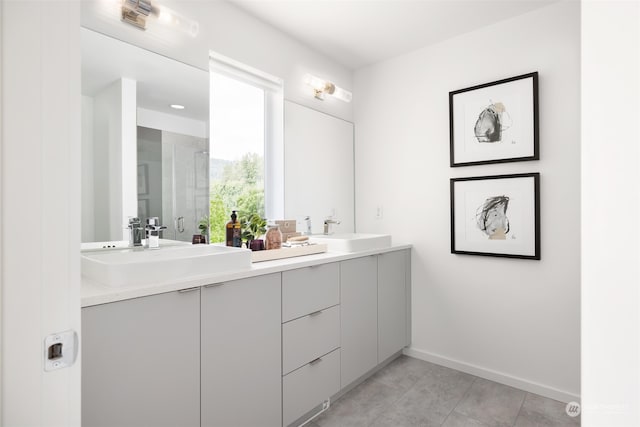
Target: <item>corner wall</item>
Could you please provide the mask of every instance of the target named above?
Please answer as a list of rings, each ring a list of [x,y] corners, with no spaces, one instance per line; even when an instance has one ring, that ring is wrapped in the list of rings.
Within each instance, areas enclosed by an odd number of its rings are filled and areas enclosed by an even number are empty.
[[[413,242],[412,269],[412,345],[409,354],[564,401],[578,399],[580,390],[580,3],[561,2],[356,71],[354,78],[354,112],[356,127],[356,231],[391,233],[395,242]],[[449,168],[449,137],[448,92],[454,90],[534,71],[539,71],[540,129],[540,161]],[[527,172],[541,172],[541,261],[508,259],[450,254],[449,179],[453,177],[492,175]],[[382,208],[383,219],[375,219],[378,206]]]

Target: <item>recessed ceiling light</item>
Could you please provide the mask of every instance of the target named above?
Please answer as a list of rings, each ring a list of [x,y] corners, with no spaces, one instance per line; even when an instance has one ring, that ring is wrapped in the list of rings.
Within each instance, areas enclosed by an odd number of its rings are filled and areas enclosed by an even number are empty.
[[[181,110],[185,109],[185,107],[184,105],[176,104],[171,104],[170,107],[174,109]]]

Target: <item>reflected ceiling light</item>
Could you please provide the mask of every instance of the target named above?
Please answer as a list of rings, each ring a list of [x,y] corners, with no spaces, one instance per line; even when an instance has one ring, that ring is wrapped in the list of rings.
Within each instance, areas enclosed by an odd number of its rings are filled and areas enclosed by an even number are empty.
[[[344,89],[337,86],[333,83],[307,73],[303,81],[313,89],[315,98],[320,100],[324,100],[326,94],[330,95],[345,102],[350,102],[352,99],[352,93]]]
[[[181,110],[185,109],[185,107],[184,105],[176,104],[171,104],[170,107],[177,110]]]
[[[162,5],[152,4],[150,0],[122,0],[121,15],[122,21],[129,23],[143,30],[147,30],[147,18],[152,17],[157,18],[157,22],[172,28],[177,29],[194,37],[199,33],[199,26],[198,22],[189,19]]]

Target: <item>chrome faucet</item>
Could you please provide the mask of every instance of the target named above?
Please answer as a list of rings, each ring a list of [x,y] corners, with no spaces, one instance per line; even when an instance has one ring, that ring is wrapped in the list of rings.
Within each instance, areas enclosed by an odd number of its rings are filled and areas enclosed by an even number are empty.
[[[324,222],[324,228],[323,232],[325,235],[329,235],[332,234],[331,229],[331,224],[336,224],[336,225],[340,224],[340,221],[339,220],[335,220],[329,217],[330,218],[325,219]]]
[[[129,217],[128,227],[129,233],[129,247],[142,247],[142,243],[143,231],[144,229],[141,224],[141,220],[136,217]]]
[[[151,249],[159,249],[159,244],[160,232],[168,227],[159,225],[159,217],[151,217],[146,219],[146,242],[145,247]]]

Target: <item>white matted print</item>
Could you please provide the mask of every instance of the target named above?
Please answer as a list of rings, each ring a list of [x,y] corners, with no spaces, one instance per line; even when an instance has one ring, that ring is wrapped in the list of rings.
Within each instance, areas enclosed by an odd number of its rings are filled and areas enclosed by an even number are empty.
[[[530,259],[540,260],[539,173],[505,175],[451,179],[451,253],[468,254]]]
[[[451,167],[481,164],[509,162],[539,159],[538,126],[538,74],[535,72],[524,75],[454,91],[449,93],[450,123],[450,163]]]

